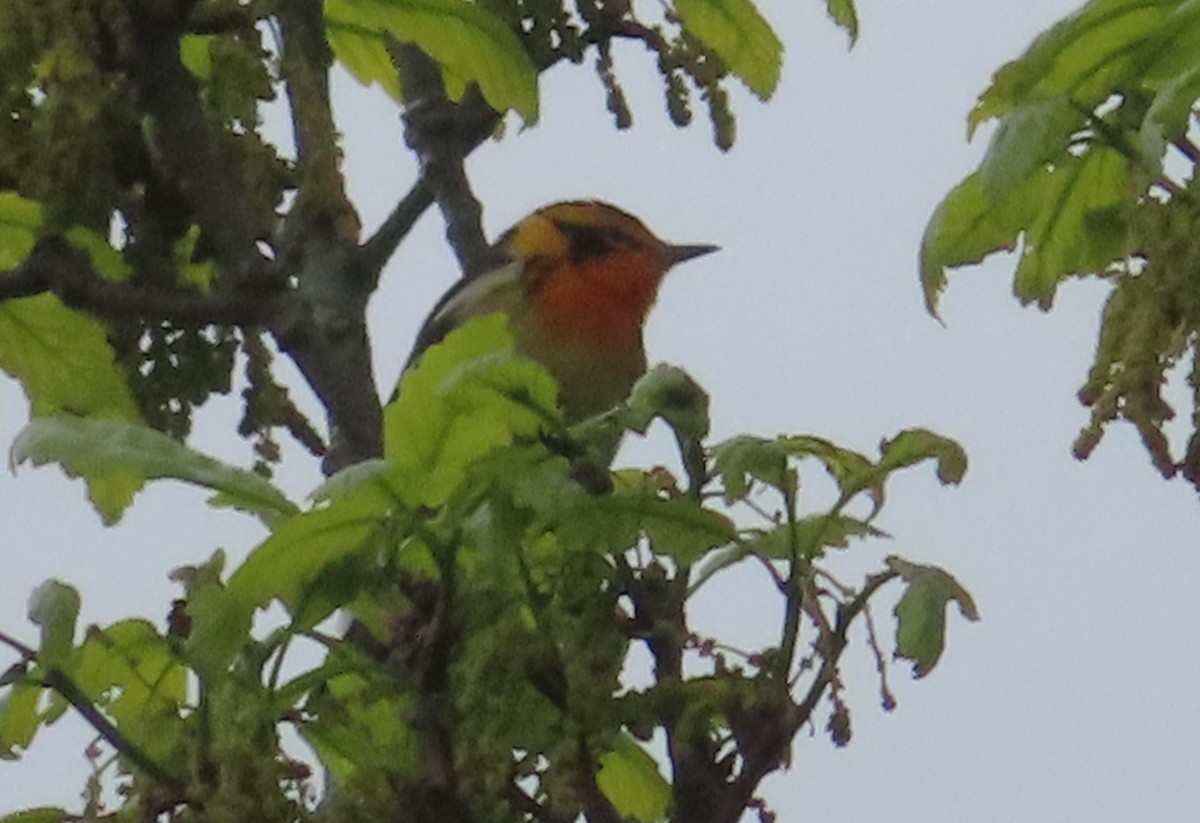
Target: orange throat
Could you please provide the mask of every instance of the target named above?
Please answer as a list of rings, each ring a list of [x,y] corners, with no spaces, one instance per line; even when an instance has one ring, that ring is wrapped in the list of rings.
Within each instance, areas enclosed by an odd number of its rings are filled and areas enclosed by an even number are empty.
[[[655,300],[665,270],[656,255],[646,252],[611,252],[576,263],[565,263],[545,275],[536,294],[534,308],[538,323],[554,338],[566,344],[575,343],[594,349],[597,353],[626,354],[640,351],[642,326]]]

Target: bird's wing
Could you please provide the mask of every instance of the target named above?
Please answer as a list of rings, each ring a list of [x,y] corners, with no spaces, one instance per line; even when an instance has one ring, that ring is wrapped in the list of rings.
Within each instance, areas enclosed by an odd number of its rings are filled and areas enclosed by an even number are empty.
[[[522,265],[518,262],[512,262],[474,277],[462,279],[445,294],[434,308],[418,334],[412,351],[405,365],[405,370],[412,366],[427,348],[439,342],[451,331],[470,319],[499,312],[510,313],[523,303],[525,286],[522,280]]]

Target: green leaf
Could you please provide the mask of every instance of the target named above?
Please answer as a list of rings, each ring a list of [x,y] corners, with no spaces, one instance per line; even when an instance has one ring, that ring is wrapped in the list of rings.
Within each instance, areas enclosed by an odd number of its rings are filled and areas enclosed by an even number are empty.
[[[783,45],[769,24],[750,0],[674,0],[675,9],[688,32],[719,56],[733,74],[739,77],[754,94],[765,101],[772,96],[778,84],[782,62]],[[844,2],[834,2],[829,5],[831,15],[837,19],[837,7],[844,6]]]
[[[131,271],[121,252],[114,248],[104,236],[83,227],[76,226],[65,232],[64,237],[72,246],[87,253],[97,275],[106,280],[118,282],[129,279]]]
[[[1068,140],[1072,133],[1084,125],[1085,117],[1064,95],[1038,99],[1023,103],[1004,117],[992,138],[979,172],[985,197],[992,202],[1002,200],[1013,193],[1039,168],[1048,162],[1059,159],[1066,153]]]
[[[938,662],[945,646],[945,609],[951,601],[956,602],[962,615],[973,622],[979,619],[978,611],[969,593],[949,573],[938,567],[913,563],[892,555],[886,561],[888,567],[899,574],[909,585],[894,610],[897,619],[896,654],[913,662],[914,677],[920,678],[929,673]]]
[[[268,526],[299,511],[280,491],[258,475],[220,462],[192,450],[170,437],[147,427],[108,420],[59,416],[34,420],[21,431],[13,443],[10,459],[14,466],[27,460],[37,465],[53,462],[60,464],[69,475],[86,478],[90,483],[102,481],[128,490],[125,496],[110,500],[100,511],[107,524],[117,521],[146,479],[176,479],[213,490],[219,494],[210,501],[213,505],[228,506],[256,515]]]
[[[947,284],[946,269],[978,263],[993,252],[1013,250],[1031,205],[1017,194],[1000,206],[985,197],[980,173],[976,171],[954,188],[936,208],[924,232],[920,254],[921,281],[927,310],[937,318],[939,299]]]
[[[365,770],[376,770],[386,775],[406,774],[419,760],[417,737],[404,721],[409,700],[405,695],[381,693],[359,674],[349,673],[328,680],[327,691],[316,693],[306,707],[316,718],[299,726],[300,733],[318,754],[322,763],[340,783],[350,783]]]
[[[839,446],[824,438],[806,435],[782,436],[776,440],[787,452],[790,456],[797,459],[812,458],[823,464],[826,470],[836,482],[842,494],[847,496],[855,494],[864,488],[864,478],[869,476],[873,468],[872,462],[861,453]]]
[[[891,538],[888,533],[862,520],[844,515],[821,514],[799,518],[794,525],[786,523],[765,531],[761,531],[728,547],[714,551],[705,557],[689,587],[689,595],[722,570],[752,556],[759,556],[777,560],[789,561],[795,558],[813,559],[822,556],[824,548],[847,548],[851,538],[864,538],[868,537]]]
[[[932,459],[937,462],[937,477],[943,485],[960,483],[966,471],[968,461],[967,454],[957,442],[925,429],[916,428],[903,431],[890,440],[885,440],[880,444],[881,458],[877,470],[885,474]]]
[[[182,717],[188,692],[188,669],[178,661],[172,643],[145,620],[127,619],[102,629],[91,629],[79,652],[78,659],[68,672],[77,686],[96,704],[102,706],[124,736],[135,744],[160,765],[170,765],[181,756],[186,734],[185,724]]]
[[[1068,276],[1103,271],[1111,261],[1126,256],[1130,235],[1125,216],[1125,205],[1129,184],[1128,160],[1115,150],[1096,145],[1082,157],[1074,157],[1057,167],[1041,170],[1017,196],[1029,197],[1039,207],[1024,228],[1026,234],[1014,283],[1014,293],[1024,304],[1036,300],[1042,309],[1050,308],[1058,283]]]
[[[201,80],[207,80],[211,78],[213,64],[211,47],[214,37],[210,35],[187,34],[180,38],[180,59],[184,66],[197,78]]]
[[[127,420],[139,419],[128,385],[114,363],[114,356],[103,324],[65,307],[56,296],[46,294],[4,302],[0,307],[0,368],[23,384],[35,417],[62,411]],[[41,204],[9,192],[0,192],[0,270],[17,267],[33,248],[43,217]],[[72,244],[88,253],[101,276],[118,279],[128,272],[119,254],[100,236],[79,227],[66,233]]]
[[[22,197],[12,192],[0,192],[0,270],[11,269],[20,264],[32,249],[36,241],[36,232],[43,220],[43,210],[40,203]]]
[[[650,823],[666,819],[671,797],[670,786],[660,773],[657,762],[630,735],[622,734],[617,738],[615,748],[600,757],[600,769],[596,778],[598,786],[622,818],[632,818],[643,823]]]
[[[1058,284],[1067,276],[1103,272],[1110,262],[1127,254],[1130,240],[1126,204],[1130,185],[1128,162],[1118,151],[1097,144],[1080,156],[1068,156],[1056,165],[1039,165],[1023,183],[998,202],[984,196],[978,172],[967,179],[940,204],[926,230],[921,253],[922,280],[928,309],[935,314],[938,295],[946,285],[945,267],[978,262],[992,252],[1013,249],[1018,234],[1025,232],[1014,284],[1015,295],[1026,303],[1036,300],[1042,309],[1050,308]]]
[[[388,461],[381,459],[370,459],[350,466],[339,471],[330,477],[311,493],[310,499],[318,504],[365,493],[372,488],[376,488],[383,494],[385,500],[390,500],[394,496],[388,493],[390,489],[387,478],[394,468]]]
[[[388,38],[416,45],[440,65],[448,94],[452,100],[459,100],[468,84],[477,84],[485,100],[499,113],[513,108],[530,124],[538,118],[537,70],[521,43],[499,18],[478,4],[461,0],[325,0],[326,35],[336,56],[364,86],[378,82],[397,102],[401,101],[399,84],[387,50]]]
[[[671,556],[678,563],[691,563],[709,551],[732,542],[737,536],[736,530],[728,517],[704,508],[687,498],[656,500],[647,505],[638,505],[640,526],[650,538],[655,554]]]
[[[1160,169],[1167,142],[1185,134],[1190,122],[1193,107],[1200,95],[1200,65],[1196,65],[1174,77],[1156,94],[1145,115],[1139,134],[1140,149],[1144,159],[1156,170]]]
[[[277,598],[294,614],[293,629],[303,630],[314,625],[353,596],[355,586],[345,584],[346,563],[358,560],[386,514],[373,496],[355,496],[338,499],[325,508],[297,515],[283,522],[271,536],[252,551],[243,564],[233,572],[224,588],[213,584],[194,593],[188,609],[194,625],[186,647],[199,668],[208,672],[222,670],[247,641],[254,610]],[[361,579],[355,576],[351,582],[361,584]]]
[[[788,465],[789,451],[780,441],[744,435],[721,442],[712,448],[713,465],[712,474],[722,480],[724,500],[727,504],[747,498],[754,481],[764,483],[790,496],[795,494],[797,483],[797,474]]]
[[[326,37],[334,54],[343,67],[362,85],[368,87],[378,84],[385,93],[398,103],[403,102],[399,73],[388,52],[385,42],[377,31],[330,19],[327,10],[326,25]]]
[[[26,810],[0,818],[0,823],[64,823],[75,818],[62,809],[55,807],[39,807]]]
[[[41,686],[26,682],[20,682],[13,685],[7,694],[0,698],[0,760],[13,760],[19,757],[19,753],[27,750],[37,730],[44,720],[38,709],[43,690]]]
[[[849,34],[851,48],[857,41],[859,30],[859,23],[856,9],[853,0],[826,0],[827,12],[832,20]]]
[[[633,386],[626,407],[620,415],[621,422],[628,428],[643,434],[655,417],[661,418],[689,441],[699,441],[708,435],[710,424],[708,395],[684,370],[668,364],[657,364],[646,372]]]
[[[494,314],[469,321],[423,354],[418,364],[403,375],[397,400],[385,409],[385,453],[396,469],[391,473],[396,493],[411,506],[440,506],[447,501],[473,462],[519,437],[535,438],[545,424],[561,426],[555,381],[540,365],[512,353],[513,340],[504,315]]]
[[[73,651],[75,628],[80,606],[79,594],[72,586],[56,580],[48,580],[35,589],[30,598],[28,608],[28,618],[39,627],[41,636],[38,654],[38,663],[47,668],[61,668]]]
[[[1158,55],[1174,32],[1174,27],[1165,25],[1180,0],[1093,0],[1040,35],[1020,58],[1007,64],[997,72],[990,87],[982,94],[969,119],[971,130],[987,119],[1004,116],[1032,100],[1065,96],[1088,112],[1107,99],[1111,91],[1134,81],[1144,66]]]
[[[100,322],[67,308],[53,294],[42,295],[7,301],[0,305],[0,368],[21,382],[31,403],[33,416],[44,416],[64,411],[74,414],[132,421],[140,419],[124,376],[116,366],[105,328]]]

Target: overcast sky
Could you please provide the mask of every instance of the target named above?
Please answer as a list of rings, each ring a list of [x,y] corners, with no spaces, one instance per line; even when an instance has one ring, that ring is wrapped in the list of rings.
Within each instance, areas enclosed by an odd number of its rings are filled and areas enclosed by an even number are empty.
[[[948,651],[933,675],[914,683],[902,665],[891,672],[900,707],[888,715],[879,710],[870,656],[859,642],[846,655],[855,740],[836,751],[823,734],[799,738],[792,770],[767,782],[764,794],[783,820],[940,822],[1195,821],[1200,738],[1195,641],[1200,625],[1200,506],[1187,485],[1158,478],[1130,428],[1112,430],[1089,463],[1075,463],[1068,448],[1088,416],[1073,397],[1090,363],[1104,289],[1094,283],[1068,283],[1050,315],[1019,307],[1011,296],[1011,258],[953,276],[939,327],[922,309],[915,261],[924,224],[940,197],[977,163],[985,144],[965,144],[965,115],[995,69],[1076,4],[1062,0],[861,2],[862,38],[852,53],[815,0],[771,0],[762,4],[787,46],[783,82],[769,105],[738,94],[739,140],[728,155],[714,149],[704,118],[684,132],[667,125],[649,57],[634,48],[617,52],[636,122],[632,132],[615,134],[591,69],[558,68],[543,79],[542,123],[481,148],[470,165],[492,235],[541,204],[564,198],[599,197],[629,208],[670,241],[721,243],[723,252],[682,267],[668,279],[647,334],[651,359],[682,364],[712,392],[715,434],[810,432],[868,451],[903,427],[925,425],[961,440],[972,462],[963,487],[943,490],[925,468],[896,481],[880,524],[896,538],[838,563],[849,571],[874,568],[886,552],[947,567],[977,596],[982,623],[951,619]],[[83,589],[83,621],[103,623],[135,613],[162,619],[176,590],[164,578],[168,569],[206,557],[219,544],[239,558],[263,535],[256,523],[231,512],[209,513],[199,491],[165,485],[146,491],[117,529],[104,529],[84,503],[82,487],[50,468],[0,477],[0,516],[8,527],[0,583],[0,628],[33,640],[24,613],[28,590],[47,577],[67,577]],[[432,214],[397,257],[371,309],[380,381],[389,391],[421,319],[455,273]],[[394,111],[382,94],[339,82],[351,185],[370,227],[413,180]],[[0,763],[0,813],[34,804],[73,804],[86,772],[81,725],[65,723],[41,735],[22,764]],[[711,592],[694,611],[702,628],[746,644],[765,640],[778,618],[757,574],[748,568]],[[205,419],[196,443],[208,450],[242,461],[246,451],[226,436],[233,418],[228,406]],[[20,389],[0,382],[0,437],[7,444],[26,418]],[[670,443],[658,436],[626,449],[629,461],[666,460]],[[315,467],[300,458],[283,480],[298,497],[316,481]]]

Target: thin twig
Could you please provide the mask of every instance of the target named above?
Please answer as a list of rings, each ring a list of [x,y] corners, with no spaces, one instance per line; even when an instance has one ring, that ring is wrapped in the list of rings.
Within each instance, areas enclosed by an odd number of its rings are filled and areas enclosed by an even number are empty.
[[[372,279],[372,288],[377,285],[383,269],[401,243],[434,200],[432,191],[422,178],[417,180],[406,195],[401,199],[376,232],[359,247],[358,256],[363,274]]]
[[[28,662],[36,659],[36,650],[24,644],[5,632],[0,631],[0,642],[8,646],[18,652],[22,657],[24,662]]]
[[[42,674],[41,681],[44,686],[58,692],[91,725],[93,729],[119,753],[151,777],[179,795],[183,795],[183,784],[178,778],[170,774],[139,747],[130,741],[105,717],[82,691],[67,675],[57,668],[50,668]],[[5,635],[0,635],[0,639],[16,648],[26,648]]]
[[[876,662],[876,667],[880,680],[880,698],[882,707],[886,712],[894,709],[897,703],[888,683],[887,670],[887,662],[878,640],[875,623],[869,606],[863,609],[863,613],[868,635],[868,643]]]

